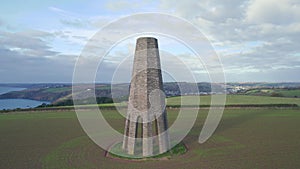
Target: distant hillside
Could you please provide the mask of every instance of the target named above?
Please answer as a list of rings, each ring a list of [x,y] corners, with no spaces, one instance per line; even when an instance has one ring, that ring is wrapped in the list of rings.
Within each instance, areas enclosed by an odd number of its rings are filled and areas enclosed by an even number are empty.
[[[61,98],[67,95],[71,94],[71,87],[56,87],[52,88],[30,88],[20,91],[14,91],[0,95],[0,99],[27,99],[43,101],[47,101],[52,102]]]
[[[200,95],[218,94],[225,93],[236,94],[240,93],[250,95],[276,96],[291,97],[299,97],[300,93],[300,83],[227,83],[226,85],[222,84],[212,84],[205,82],[197,83],[177,82],[165,82],[164,85],[164,90],[167,97],[175,96],[188,95]],[[7,93],[0,95],[0,99],[29,99],[43,101],[48,101],[55,104],[59,103],[66,104],[72,102],[72,84],[54,83],[41,83],[39,84],[0,84],[0,86],[18,87],[27,88],[27,89],[20,91],[15,91]],[[129,90],[129,83],[120,84],[116,84],[112,86],[109,84],[99,84],[101,83],[95,85],[95,91],[85,92],[86,96],[81,97],[88,100],[95,94],[97,98],[100,102],[108,102],[109,98],[114,98],[114,100],[124,101],[128,98]],[[298,93],[293,91],[286,91],[284,90],[296,89],[294,88],[299,87]],[[268,91],[275,90],[272,92],[263,92],[268,88]],[[82,94],[80,93],[75,93],[75,95]],[[212,93],[212,88],[215,90]],[[84,84],[87,85],[93,85],[89,84]]]
[[[259,89],[250,89],[242,93],[248,95],[264,96],[281,97],[287,97],[300,98],[300,88],[281,88],[277,89],[269,88],[263,88]]]
[[[56,102],[62,99],[72,99],[71,95],[72,93],[72,86],[70,85],[27,85],[25,86],[30,86],[30,88],[20,91],[14,91],[0,95],[0,99],[9,99],[16,98],[27,99],[38,100],[43,101]],[[96,90],[97,95],[100,95],[104,97],[111,97],[110,92],[110,88],[107,88],[107,85],[97,85]]]
[[[72,88],[71,84],[23,84],[25,85],[20,84],[0,85],[0,86],[4,86],[23,87],[28,89],[20,91],[15,91],[7,93],[0,95],[0,99],[8,99],[17,98],[37,100],[44,101],[48,101],[54,103],[58,102],[72,99]],[[182,82],[177,83],[173,82],[164,83],[164,89],[167,96],[194,95],[198,95],[200,93],[196,90],[199,90],[201,94],[209,94],[211,91],[211,87],[210,83],[198,83],[198,84]],[[112,86],[109,84],[96,84],[95,91],[96,97],[119,98],[122,100],[127,99],[129,92],[129,83],[123,84],[117,84]],[[213,87],[219,92],[224,92],[223,85],[213,84]],[[83,98],[90,98],[93,93],[92,92]]]
[[[15,87],[31,89],[36,88],[34,89],[43,88],[57,88],[71,86],[73,85],[70,83],[32,83],[34,84],[30,83],[2,83],[1,85],[0,83],[0,87]]]

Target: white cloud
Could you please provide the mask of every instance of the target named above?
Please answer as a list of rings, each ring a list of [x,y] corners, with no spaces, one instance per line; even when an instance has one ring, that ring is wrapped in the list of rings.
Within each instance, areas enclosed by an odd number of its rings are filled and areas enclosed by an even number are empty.
[[[261,72],[269,72],[264,74],[266,80],[274,80],[279,70],[283,72],[289,72],[284,79],[291,79],[288,81],[297,81],[298,78],[291,71],[295,70],[295,72],[299,70],[298,66],[300,61],[300,57],[297,57],[300,52],[299,46],[300,34],[300,1],[294,0],[285,0],[279,1],[273,0],[229,1],[195,1],[191,0],[187,1],[181,1],[178,3],[172,3],[172,1],[161,0],[163,8],[167,11],[172,10],[173,14],[184,17],[188,19],[200,28],[204,33],[211,40],[222,60],[229,81],[243,74],[249,75],[249,79],[255,79],[255,74],[259,77]]]
[[[300,2],[297,0],[279,0],[281,1],[275,0],[252,0],[249,4],[249,5],[246,12],[246,18],[247,22],[251,23],[260,24],[267,24],[265,23],[280,25],[285,24],[289,24],[300,21]]]
[[[0,55],[2,60],[3,56],[9,54],[18,55],[18,57],[28,57],[30,61],[34,61],[33,57],[36,57],[38,63],[40,58],[62,62],[73,62],[73,58],[80,53],[87,41],[104,25],[120,16],[127,15],[136,12],[163,12],[183,17],[197,26],[209,39],[212,42],[222,59],[229,81],[237,79],[243,75],[255,80],[255,76],[259,79],[268,79],[272,80],[281,78],[287,80],[299,79],[294,72],[299,72],[300,59],[299,55],[300,51],[299,45],[300,37],[300,0],[204,0],[200,1],[196,0],[177,1],[161,0],[158,3],[147,0],[130,2],[126,1],[111,1],[101,5],[107,9],[98,13],[81,14],[73,12],[70,7],[65,9],[52,6],[47,9],[56,17],[51,18],[55,26],[46,28],[42,31],[30,30],[15,32],[0,32],[0,42],[2,49]],[[115,39],[115,35],[120,30],[130,32],[140,25],[147,26],[147,21],[140,23],[136,23],[134,27],[124,27],[124,29],[107,30],[107,39],[101,47],[105,47],[110,41]],[[185,61],[193,67],[197,68],[196,62],[186,54]],[[104,67],[108,72],[112,69],[109,64],[113,62],[117,63],[119,58],[115,56],[114,60],[110,60]],[[164,26],[165,23],[157,18],[160,22],[160,26]],[[191,36],[188,30],[185,31],[186,36]],[[8,26],[6,25],[0,20],[0,26]],[[132,42],[130,51],[133,50],[134,44]],[[194,72],[201,72],[202,70],[195,69]],[[125,53],[115,53],[120,56]],[[175,25],[171,29],[178,29]],[[109,72],[105,77],[109,78]],[[286,78],[282,75],[286,72]]]
[[[12,50],[17,51],[26,55],[31,56],[43,57],[46,56],[53,55],[57,54],[57,52],[50,49],[52,48],[47,44],[46,40],[52,36],[50,33],[36,30],[28,30],[26,31],[18,32],[14,33],[6,32],[0,32],[0,36],[2,37],[0,40],[0,45],[5,48],[8,49]]]
[[[113,11],[117,11],[126,9],[126,10],[136,7],[137,3],[133,3],[128,1],[122,0],[118,0],[120,1],[113,1],[106,4],[106,8]]]

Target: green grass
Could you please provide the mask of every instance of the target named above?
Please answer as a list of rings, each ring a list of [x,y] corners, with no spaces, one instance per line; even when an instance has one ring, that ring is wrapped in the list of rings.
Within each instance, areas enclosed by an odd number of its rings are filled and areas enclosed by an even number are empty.
[[[250,95],[254,95],[271,96],[276,96],[287,97],[291,97],[300,98],[300,89],[253,89],[248,91],[244,94]]]
[[[291,98],[277,97],[259,96],[239,95],[227,95],[225,104],[228,105],[249,105],[278,104],[296,104],[300,107],[300,98]],[[184,99],[187,106],[192,105],[199,105],[199,102],[197,102],[197,99],[200,98],[200,106],[205,106],[210,105],[211,100],[211,96],[180,96],[176,97],[170,97],[166,99],[167,106],[176,106],[181,105],[181,99]],[[121,102],[123,103],[113,103],[99,104],[99,106],[104,108],[107,107],[111,107],[115,105],[118,106],[127,106],[126,102]],[[86,106],[96,106],[94,105],[83,105]]]
[[[130,162],[125,160],[118,160],[105,157],[105,151],[89,139],[81,127],[74,111],[45,111],[4,113],[0,115],[0,168],[104,168],[108,169],[155,168],[189,168],[193,169],[204,168],[241,168],[245,169],[258,168],[290,168],[292,169],[300,167],[300,134],[300,109],[277,109],[273,108],[263,109],[225,109],[222,119],[217,129],[211,138],[206,142],[202,144],[198,144],[198,138],[204,122],[207,116],[208,110],[204,109],[200,110],[194,126],[183,141],[188,150],[185,154],[170,156],[169,160],[150,160],[134,162]],[[228,103],[235,104],[258,102],[269,103],[271,99],[272,103],[293,102],[299,104],[299,100],[290,98],[278,98],[284,100],[272,100],[274,98],[255,96],[228,96]],[[107,110],[102,110],[103,115],[113,128],[122,133],[124,128],[124,118],[115,110]],[[172,125],[178,114],[179,109],[167,109],[169,124]],[[180,98],[168,98],[176,105]],[[185,109],[184,113],[189,114],[190,109]],[[176,153],[175,154],[183,152],[180,147]],[[192,102],[194,97],[186,96]],[[202,98],[209,100],[209,95]]]
[[[290,104],[295,104],[299,106],[300,106],[300,98],[295,98],[275,97],[263,96],[241,95],[227,95],[226,98],[226,105],[263,105]],[[181,105],[181,101],[183,99],[186,104],[182,104],[182,105],[189,106],[195,106],[199,105],[197,101],[200,98],[200,106],[209,106],[211,103],[211,96],[207,95],[209,96],[183,96],[173,97],[167,98],[166,102],[169,107]],[[107,108],[117,106],[124,107],[128,106],[127,105],[126,101],[121,103],[112,103],[100,104],[98,105],[101,108]],[[92,104],[88,105],[81,105],[82,108],[87,107],[85,108],[93,107],[97,106],[96,104]],[[60,107],[56,107],[59,108],[71,108],[74,106],[62,106]]]
[[[295,96],[299,98],[300,98],[300,90],[278,90],[276,91],[283,94],[283,96],[288,97],[295,97]]]
[[[38,111],[34,112],[22,112],[10,113],[5,113],[1,114],[0,119],[0,123],[1,121],[14,120],[27,120],[34,119],[38,120],[38,119],[42,120],[49,119],[75,119],[77,118],[73,111],[55,112],[57,111],[51,112],[41,112]]]
[[[58,168],[71,169],[75,166],[71,166],[63,160],[68,160],[69,158],[81,160],[80,167],[77,168],[95,168],[96,166],[92,164],[87,162],[83,162],[83,159],[88,155],[84,145],[89,142],[89,140],[88,136],[81,136],[83,137],[78,137],[70,140],[70,141],[65,142],[59,146],[54,149],[49,153],[42,159],[42,165],[44,169],[51,168]],[[70,157],[69,151],[66,150],[71,150],[73,149],[78,149],[82,150],[76,153],[77,154],[73,153]]]
[[[58,88],[50,88],[43,90],[43,92],[58,93],[71,91],[73,89],[70,87],[62,87]]]
[[[101,90],[107,89],[111,89],[111,86],[109,85],[107,86],[96,86],[96,89],[103,89]]]
[[[158,151],[158,149],[154,150],[154,154],[158,154],[153,156],[143,158],[141,154],[130,155],[122,149],[122,143],[118,143],[114,145],[113,145],[110,151],[109,155],[110,155],[113,157],[130,160],[137,160],[135,159],[144,160],[154,159],[167,158],[171,158],[175,156],[181,155],[187,152],[187,150],[184,144],[182,143],[180,143],[176,145],[168,151],[164,153],[160,154],[156,151]],[[141,145],[137,148],[140,149],[142,148]],[[136,150],[140,152],[142,151],[140,150]]]
[[[290,98],[276,97],[260,96],[240,95],[227,95],[226,100],[226,105],[247,105],[266,104],[296,104],[300,107],[300,98]],[[198,105],[195,98],[199,97],[199,96],[183,96],[181,97],[172,97],[167,99],[167,105],[171,106],[174,105],[180,105],[181,103],[181,99],[185,99],[186,105]],[[200,107],[202,105],[210,105],[211,100],[211,96],[200,96]]]

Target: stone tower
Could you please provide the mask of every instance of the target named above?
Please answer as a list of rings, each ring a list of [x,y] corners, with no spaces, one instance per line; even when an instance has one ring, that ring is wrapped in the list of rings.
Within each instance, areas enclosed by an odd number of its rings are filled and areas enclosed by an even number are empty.
[[[167,117],[165,107],[165,96],[163,90],[163,86],[159,53],[157,39],[152,37],[142,37],[137,39],[136,47],[135,51],[133,68],[128,105],[127,117],[125,127],[123,145],[123,149],[129,154],[133,155],[137,146],[137,140],[141,140],[142,144],[141,146],[143,156],[151,156],[153,153],[154,142],[158,147],[159,154],[165,152],[169,149],[169,136],[167,132],[168,125],[167,122]],[[140,131],[140,138],[137,138]],[[138,127],[140,125],[143,127]]]

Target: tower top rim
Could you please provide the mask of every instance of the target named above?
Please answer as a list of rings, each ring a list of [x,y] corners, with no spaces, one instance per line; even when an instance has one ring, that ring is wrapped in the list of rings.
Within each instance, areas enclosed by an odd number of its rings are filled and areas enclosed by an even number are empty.
[[[148,36],[144,37],[139,37],[137,40],[137,41],[142,40],[153,40],[157,41],[157,38]]]
[[[136,42],[136,51],[151,49],[155,49],[154,48],[158,49],[158,40],[156,38],[152,37],[139,37]]]

